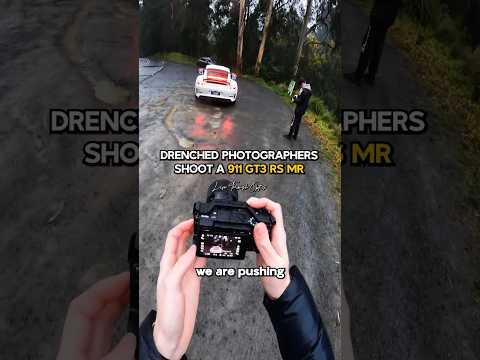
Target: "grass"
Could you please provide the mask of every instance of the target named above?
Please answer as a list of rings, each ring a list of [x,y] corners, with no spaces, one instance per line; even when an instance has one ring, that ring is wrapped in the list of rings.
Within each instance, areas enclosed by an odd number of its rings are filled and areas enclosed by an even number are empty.
[[[150,58],[157,60],[161,60],[182,64],[194,64],[197,62],[194,58],[181,53],[175,52],[171,52],[167,53],[159,53],[155,54]]]
[[[312,96],[310,102],[309,109],[304,116],[304,120],[310,128],[314,136],[319,142],[322,153],[333,168],[334,184],[336,191],[340,193],[341,150],[339,145],[341,132],[339,124],[334,114],[327,109],[320,97]],[[266,82],[264,79],[248,75],[243,75],[243,77],[249,79],[262,86],[270,90],[281,97],[288,106],[292,106],[288,92],[288,85],[281,83]]]
[[[473,208],[475,217],[480,217],[480,105],[472,100],[473,80],[465,72],[466,63],[464,59],[452,55],[450,47],[440,42],[429,29],[423,31],[423,41],[418,45],[417,35],[420,30],[416,24],[406,17],[401,17],[392,29],[392,34],[397,45],[414,66],[418,78],[427,90],[431,98],[436,113],[448,128],[455,131],[455,135],[460,141],[463,149],[462,153],[468,199]]]

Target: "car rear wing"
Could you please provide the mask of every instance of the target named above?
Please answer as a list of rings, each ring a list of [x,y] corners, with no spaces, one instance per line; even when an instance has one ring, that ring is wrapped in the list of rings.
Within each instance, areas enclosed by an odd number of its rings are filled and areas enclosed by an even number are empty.
[[[206,71],[206,77],[205,81],[208,83],[215,83],[225,85],[229,85],[229,72],[222,70],[213,69],[209,69],[207,70]]]

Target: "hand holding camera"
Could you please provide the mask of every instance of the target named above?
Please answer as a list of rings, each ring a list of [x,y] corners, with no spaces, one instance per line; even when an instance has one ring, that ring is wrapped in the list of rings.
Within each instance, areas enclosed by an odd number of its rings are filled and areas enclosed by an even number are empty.
[[[290,277],[288,270],[289,262],[281,205],[265,198],[251,198],[245,202],[238,201],[238,192],[228,180],[220,180],[211,184],[208,190],[206,203],[195,202],[193,212],[194,218],[181,223],[169,231],[160,265],[160,271],[157,283],[157,313],[153,331],[155,345],[162,356],[172,360],[181,358],[186,352],[193,333],[199,300],[201,278],[196,275],[195,268],[206,267],[206,258],[227,258],[235,260],[244,259],[246,251],[257,251],[257,265],[265,267],[284,268],[286,276],[282,279],[274,277],[262,277],[261,282],[268,297],[278,299],[289,285]],[[193,245],[186,251],[187,240],[193,234]]]
[[[282,280],[274,277],[262,277],[261,281],[268,296],[273,299],[278,299],[290,283],[289,262],[281,205],[265,198],[251,198],[246,202],[238,202],[238,192],[229,180],[220,180],[211,184],[208,189],[206,203],[196,202],[193,209],[194,223],[194,235],[193,240],[197,247],[197,256],[216,258],[244,259],[246,251],[257,251],[257,265],[264,267],[268,266],[274,268],[284,268],[286,275]]]
[[[200,279],[195,272],[195,268],[206,267],[206,258],[196,258],[195,254],[196,250],[195,244],[186,250],[187,241],[193,232],[193,218],[179,224],[170,230],[167,237],[160,265],[160,271],[157,283],[157,313],[153,333],[155,344],[161,355],[171,360],[180,359],[186,351],[193,334],[199,299],[200,287]]]
[[[283,293],[290,283],[289,264],[289,259],[286,241],[286,233],[284,227],[282,210],[281,205],[266,198],[257,198],[253,197],[247,200],[247,204],[252,207],[258,209],[264,209],[270,213],[276,219],[276,223],[273,227],[270,233],[264,223],[259,223],[255,225],[253,236],[259,252],[257,256],[257,266],[268,266],[274,268],[285,268],[286,275],[282,280],[275,277],[262,277],[261,281],[267,295],[274,300],[279,298]]]
[[[193,209],[194,225],[194,235],[193,240],[197,247],[197,256],[215,258],[244,259],[247,251],[258,251],[253,234],[254,226],[259,223],[264,223],[269,233],[275,223],[275,218],[266,209],[250,207],[246,202],[238,201],[238,191],[229,180],[220,180],[212,183],[207,190],[207,202],[196,202]]]

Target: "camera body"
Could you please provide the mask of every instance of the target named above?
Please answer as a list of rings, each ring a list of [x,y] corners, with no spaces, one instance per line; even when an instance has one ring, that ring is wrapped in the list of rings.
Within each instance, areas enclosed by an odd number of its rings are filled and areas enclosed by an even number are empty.
[[[264,209],[254,209],[244,202],[238,201],[238,193],[229,180],[220,180],[211,184],[208,190],[206,202],[195,202],[193,209],[194,227],[193,241],[197,248],[197,256],[202,257],[244,260],[246,251],[258,251],[253,238],[253,230],[256,223],[264,222],[270,234],[275,221],[274,217]]]

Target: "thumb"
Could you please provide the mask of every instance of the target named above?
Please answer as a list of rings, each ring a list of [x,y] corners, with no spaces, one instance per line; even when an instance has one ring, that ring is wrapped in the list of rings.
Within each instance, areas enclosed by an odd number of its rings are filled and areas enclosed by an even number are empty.
[[[254,228],[253,234],[255,243],[260,253],[266,264],[272,266],[278,262],[279,256],[274,249],[270,241],[268,230],[264,223],[257,223]]]
[[[207,259],[202,257],[198,257],[195,262],[195,268],[204,268],[206,266],[207,260]]]
[[[103,360],[133,360],[135,352],[136,346],[136,336],[131,333],[126,334],[114,348]]]

